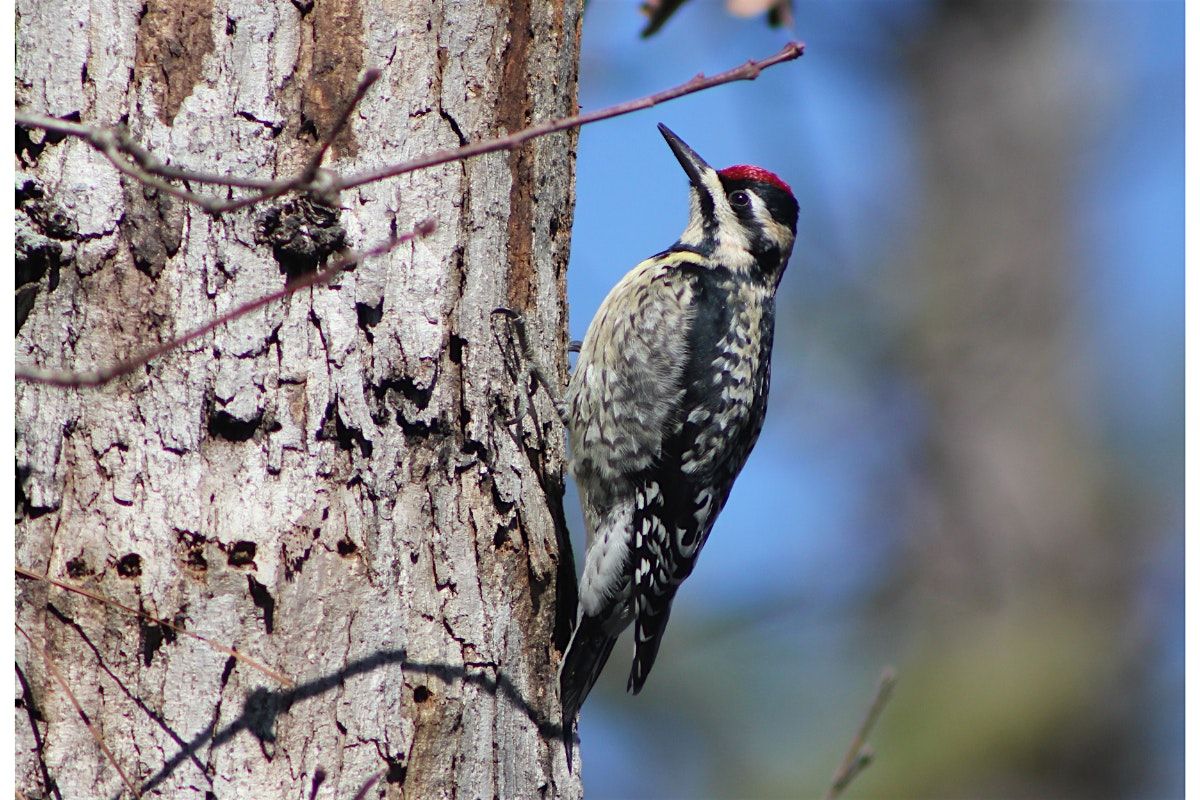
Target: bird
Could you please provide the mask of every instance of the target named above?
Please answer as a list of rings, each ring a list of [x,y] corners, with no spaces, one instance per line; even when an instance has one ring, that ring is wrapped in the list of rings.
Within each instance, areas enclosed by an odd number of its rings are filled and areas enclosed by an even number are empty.
[[[570,468],[578,488],[588,537],[575,625],[560,664],[559,679],[564,735],[568,734],[623,629],[634,624],[634,656],[626,688],[635,695],[641,691],[655,662],[677,589],[692,571],[719,514],[762,429],[768,398],[776,293],[794,246],[799,207],[790,186],[769,170],[744,164],[716,170],[662,123],[658,127],[689,180],[690,211],[687,225],[674,245],[634,266],[611,290],[590,323],[562,401],[570,447]]]

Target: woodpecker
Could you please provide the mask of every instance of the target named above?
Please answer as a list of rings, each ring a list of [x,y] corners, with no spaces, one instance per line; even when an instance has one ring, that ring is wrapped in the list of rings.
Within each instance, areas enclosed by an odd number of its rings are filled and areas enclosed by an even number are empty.
[[[761,167],[739,165],[716,171],[666,126],[658,126],[690,181],[690,217],[677,243],[637,265],[610,291],[589,327],[563,400],[571,447],[571,469],[578,485],[587,532],[587,550],[579,590],[579,614],[559,672],[564,731],[568,732],[621,632],[633,621],[635,652],[627,689],[637,695],[654,663],[677,589],[690,572],[761,430],[767,406],[776,291],[792,250],[799,209],[789,185]]]

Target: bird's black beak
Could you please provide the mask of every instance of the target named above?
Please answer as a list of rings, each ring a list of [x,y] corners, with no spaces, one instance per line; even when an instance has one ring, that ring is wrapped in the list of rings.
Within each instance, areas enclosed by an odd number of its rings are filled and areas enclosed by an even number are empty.
[[[666,126],[660,123],[658,128],[677,158],[692,184],[698,190],[705,191],[705,186],[703,178],[704,172],[713,170],[702,158]]]

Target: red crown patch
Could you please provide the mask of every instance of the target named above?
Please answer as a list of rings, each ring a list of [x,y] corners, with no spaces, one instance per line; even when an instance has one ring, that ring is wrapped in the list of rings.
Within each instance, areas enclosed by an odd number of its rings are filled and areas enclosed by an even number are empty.
[[[760,167],[749,165],[736,165],[720,170],[718,174],[724,178],[734,180],[746,180],[766,183],[774,186],[791,195],[793,194],[790,186],[775,174]]]

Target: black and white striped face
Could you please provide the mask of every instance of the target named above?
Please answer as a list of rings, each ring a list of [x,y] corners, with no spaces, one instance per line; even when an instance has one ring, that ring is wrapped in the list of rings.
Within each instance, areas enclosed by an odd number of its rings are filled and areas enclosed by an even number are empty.
[[[727,177],[728,170],[722,170],[719,175],[725,198],[748,240],[748,249],[757,257],[775,257],[785,262],[792,249],[798,217],[798,205],[791,193],[770,182],[746,177]]]
[[[691,207],[688,226],[680,238],[680,243],[720,258],[721,262],[733,267],[752,258],[758,264],[780,272],[786,265],[794,240],[799,208],[789,186],[771,172],[758,167],[740,165],[716,171],[665,126],[659,125],[660,130],[688,175],[691,185]]]

